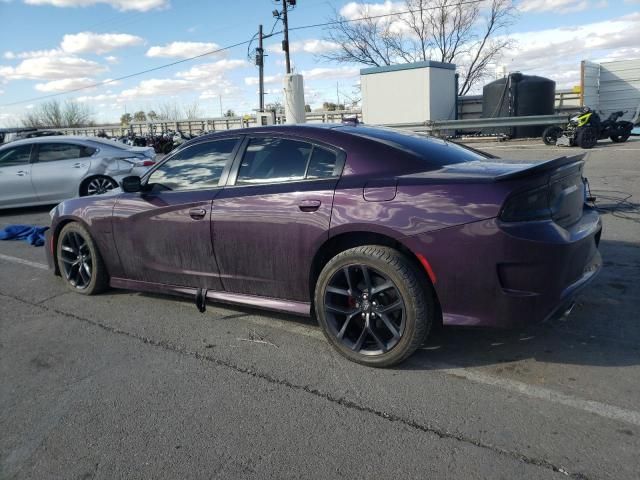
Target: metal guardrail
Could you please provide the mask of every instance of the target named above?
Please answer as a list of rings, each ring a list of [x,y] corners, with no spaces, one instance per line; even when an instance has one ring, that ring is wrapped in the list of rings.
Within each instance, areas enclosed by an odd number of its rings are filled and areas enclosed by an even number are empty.
[[[417,132],[436,132],[444,130],[472,130],[490,128],[499,128],[524,126],[549,125],[560,124],[566,122],[568,118],[568,114],[558,114],[556,115],[546,115],[511,117],[481,118],[455,120],[448,120],[432,121],[421,123],[389,124],[383,126],[405,129]]]

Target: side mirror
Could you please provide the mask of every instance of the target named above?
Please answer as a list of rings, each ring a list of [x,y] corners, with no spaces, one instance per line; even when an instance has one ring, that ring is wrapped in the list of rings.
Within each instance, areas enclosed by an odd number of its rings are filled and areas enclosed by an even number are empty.
[[[129,176],[122,179],[121,186],[123,191],[129,193],[133,193],[142,191],[141,178],[138,176]]]

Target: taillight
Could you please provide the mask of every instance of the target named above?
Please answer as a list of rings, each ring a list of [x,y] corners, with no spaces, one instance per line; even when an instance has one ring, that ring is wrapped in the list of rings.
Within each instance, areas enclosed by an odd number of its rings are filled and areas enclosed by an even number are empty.
[[[146,166],[151,166],[155,165],[156,162],[152,160],[146,160],[142,162],[142,166],[148,167]]]
[[[501,220],[508,222],[513,222],[550,219],[552,213],[550,208],[549,189],[547,185],[515,194],[508,198],[504,205],[500,215]]]

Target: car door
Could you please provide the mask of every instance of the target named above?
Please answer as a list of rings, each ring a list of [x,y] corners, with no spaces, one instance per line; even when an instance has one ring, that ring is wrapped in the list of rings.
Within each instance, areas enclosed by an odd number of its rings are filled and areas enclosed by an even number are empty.
[[[127,279],[180,286],[197,287],[218,290],[222,289],[212,244],[210,223],[212,201],[220,192],[240,140],[236,137],[198,143],[182,149],[161,163],[143,178],[144,191],[136,193],[121,193],[114,207],[112,225],[114,238],[124,274]]]
[[[16,206],[31,203],[37,203],[38,199],[31,180],[31,158],[32,144],[27,144],[4,148],[0,152],[0,206],[5,207]]]
[[[309,141],[272,135],[268,136],[254,136],[245,140],[242,153],[235,161],[226,186],[214,201],[212,219],[214,246],[224,288],[230,292],[309,302],[308,280],[312,257],[319,245],[327,239],[335,187],[344,162],[344,154],[335,148]]]
[[[88,146],[70,142],[52,142],[48,143],[35,143],[35,161],[32,167],[32,181],[38,197],[43,201],[57,202],[78,196],[81,181],[85,177],[91,166],[91,161],[89,157],[95,153],[96,149]]]

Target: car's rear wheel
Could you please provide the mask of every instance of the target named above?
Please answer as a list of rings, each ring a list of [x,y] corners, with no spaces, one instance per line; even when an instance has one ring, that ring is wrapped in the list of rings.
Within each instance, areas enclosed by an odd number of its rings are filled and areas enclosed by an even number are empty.
[[[435,303],[432,288],[425,276],[418,271],[405,255],[389,247],[371,245],[353,248],[342,252],[329,261],[320,274],[316,285],[315,298],[316,315],[327,339],[341,354],[353,361],[374,367],[388,367],[403,361],[415,351],[425,340],[433,320]]]
[[[57,260],[60,273],[67,286],[75,292],[87,295],[97,294],[105,290],[108,285],[108,275],[100,254],[93,240],[87,230],[78,223],[69,223],[63,227],[58,236],[57,249]]]
[[[84,182],[80,190],[81,196],[89,196],[94,195],[103,194],[119,186],[114,179],[104,176],[97,176],[89,179]]]

